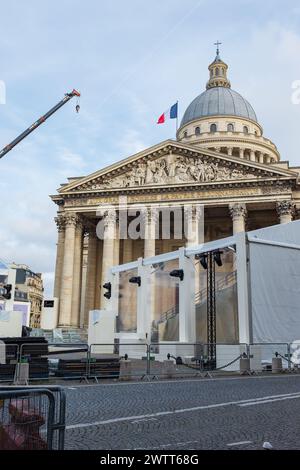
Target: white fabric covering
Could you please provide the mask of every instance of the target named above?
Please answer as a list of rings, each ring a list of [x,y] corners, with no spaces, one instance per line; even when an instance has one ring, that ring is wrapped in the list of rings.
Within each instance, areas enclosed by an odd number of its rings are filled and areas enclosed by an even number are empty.
[[[250,289],[252,313],[253,342],[290,342],[300,338],[300,250],[290,248],[250,242]],[[266,233],[268,229],[261,230],[261,238],[265,239],[269,238],[278,241],[282,237],[280,241],[285,242],[296,243],[298,235],[298,245],[300,225],[293,223],[284,225],[282,230]]]
[[[300,246],[300,220],[298,220],[293,222],[284,224],[276,225],[252,231],[247,233],[249,240],[253,237],[260,239],[273,241],[285,243],[292,244]]]

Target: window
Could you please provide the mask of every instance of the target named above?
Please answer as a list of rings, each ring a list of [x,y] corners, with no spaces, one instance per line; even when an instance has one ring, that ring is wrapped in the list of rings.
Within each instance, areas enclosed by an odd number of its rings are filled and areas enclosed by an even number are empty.
[[[219,69],[217,66],[216,71],[216,76],[219,76]]]
[[[186,131],[185,130],[184,135],[185,138],[188,137],[188,132]]]
[[[200,127],[196,127],[195,130],[195,135],[200,135]]]
[[[210,132],[213,133],[217,131],[217,125],[215,124],[211,124],[210,127]]]
[[[249,132],[249,130],[247,126],[244,126],[243,129],[244,134],[248,134]]]
[[[229,123],[227,126],[227,131],[229,132],[233,132],[234,131],[234,127],[232,123]]]

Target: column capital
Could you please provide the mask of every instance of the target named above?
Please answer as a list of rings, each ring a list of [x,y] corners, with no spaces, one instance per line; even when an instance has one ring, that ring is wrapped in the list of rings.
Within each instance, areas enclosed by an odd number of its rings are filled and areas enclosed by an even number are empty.
[[[229,211],[232,218],[233,219],[239,218],[243,218],[245,219],[247,215],[247,211],[246,204],[240,203],[234,203],[229,205]]]
[[[117,214],[115,210],[108,210],[104,213],[103,218],[103,219],[105,227],[112,226],[110,225],[115,225],[118,219]]]
[[[200,205],[198,204],[189,206],[188,205],[184,206],[184,217],[185,217],[187,221],[195,222],[199,220],[199,219],[202,214],[202,210]]]
[[[66,213],[64,216],[65,226],[76,226],[78,221],[78,217],[76,213]]]
[[[279,217],[283,216],[288,215],[292,216],[295,210],[295,205],[292,200],[285,200],[281,201],[277,201],[276,203],[276,207],[277,213]]]
[[[63,214],[58,214],[56,218],[54,219],[57,226],[58,232],[63,232],[65,228],[65,218]]]

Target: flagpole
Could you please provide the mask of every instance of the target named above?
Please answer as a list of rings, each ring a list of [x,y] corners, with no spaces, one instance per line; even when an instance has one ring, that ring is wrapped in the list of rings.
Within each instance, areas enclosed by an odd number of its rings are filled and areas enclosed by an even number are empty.
[[[178,124],[178,99],[177,101],[177,109],[176,124],[176,136],[175,136],[177,139]]]

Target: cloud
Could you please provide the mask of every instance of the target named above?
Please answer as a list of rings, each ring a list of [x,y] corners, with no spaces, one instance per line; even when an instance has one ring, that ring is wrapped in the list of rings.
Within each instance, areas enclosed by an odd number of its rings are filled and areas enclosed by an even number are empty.
[[[90,173],[168,138],[175,138],[175,123],[170,121],[163,126],[156,126],[156,118],[178,98],[181,117],[191,100],[203,91],[208,77],[207,65],[213,60],[215,49],[213,44],[218,38],[222,41],[221,56],[229,64],[229,77],[233,87],[248,99],[256,111],[265,133],[281,150],[283,158],[298,166],[300,106],[292,105],[290,99],[292,82],[300,78],[300,63],[297,58],[300,45],[298,1],[291,1],[287,4],[271,1],[245,0],[237,2],[233,0],[215,2],[188,0],[153,0],[150,4],[136,0],[110,2],[67,0],[60,2],[30,0],[22,3],[13,0],[2,4],[1,10],[2,29],[0,41],[1,77],[6,85],[6,105],[0,105],[0,142],[5,145],[61,99],[65,93],[75,87],[82,93],[80,114],[74,112],[75,99],[71,101],[0,161],[1,168],[0,187],[1,194],[0,257],[28,264],[33,270],[45,272],[45,281],[50,292],[55,262],[57,232],[53,219],[57,208],[49,198],[68,176],[79,176]]]
[[[84,170],[87,165],[82,156],[78,154],[67,148],[58,148],[57,151],[58,157],[61,163],[61,168],[60,173],[63,178],[67,178],[74,174],[76,175]]]
[[[54,276],[54,272],[44,272],[42,276],[44,289],[44,297],[45,299],[50,298],[53,296],[53,292]]]
[[[134,129],[127,129],[124,133],[118,144],[122,158],[126,158],[125,157],[139,152],[147,147],[139,132]]]

